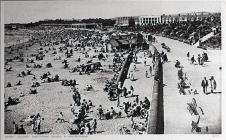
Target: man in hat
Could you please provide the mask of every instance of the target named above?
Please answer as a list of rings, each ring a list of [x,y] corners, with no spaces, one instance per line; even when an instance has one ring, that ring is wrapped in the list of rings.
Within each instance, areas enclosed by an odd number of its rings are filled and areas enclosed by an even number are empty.
[[[203,93],[206,93],[207,92],[208,82],[206,79],[206,77],[204,77],[204,79],[202,81],[201,85],[203,88]]]

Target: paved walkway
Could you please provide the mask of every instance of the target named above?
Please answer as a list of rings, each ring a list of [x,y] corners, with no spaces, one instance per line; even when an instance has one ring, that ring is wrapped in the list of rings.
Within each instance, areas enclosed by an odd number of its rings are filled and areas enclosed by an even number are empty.
[[[165,128],[164,133],[173,134],[177,133],[182,134],[197,133],[195,132],[191,132],[191,121],[197,119],[196,116],[191,116],[187,108],[187,103],[191,102],[193,97],[197,100],[197,105],[203,108],[205,115],[201,116],[200,123],[203,126],[208,126],[210,131],[206,132],[203,128],[201,133],[221,133],[221,93],[207,95],[202,93],[201,82],[204,77],[210,78],[210,76],[214,76],[217,83],[217,90],[215,91],[221,92],[221,70],[219,70],[221,63],[220,59],[221,53],[219,50],[209,50],[205,51],[208,55],[210,61],[203,66],[190,64],[190,63],[186,55],[189,50],[190,56],[194,55],[197,61],[197,55],[203,53],[203,50],[183,43],[178,41],[162,37],[157,36],[156,38],[158,42],[154,44],[161,53],[162,49],[165,53],[160,44],[164,43],[171,48],[171,52],[167,54],[169,61],[163,65],[163,81],[166,86],[164,88],[164,124]],[[191,83],[191,88],[196,90],[201,94],[195,95],[180,95],[177,86],[178,81],[177,72],[179,70],[174,67],[176,60],[179,60],[184,67],[182,72],[186,72],[188,78],[188,82]]]
[[[138,64],[132,63],[131,64],[129,69],[130,70],[128,71],[133,73],[136,80],[134,81],[129,80],[131,79],[126,79],[123,86],[127,88],[129,91],[131,84],[134,88],[134,95],[139,95],[139,100],[144,100],[144,97],[148,97],[149,101],[151,101],[151,97],[153,89],[153,80],[154,76],[151,76],[150,73],[149,68],[151,64],[152,67],[152,58],[148,58],[146,55],[146,67],[144,64],[144,60],[145,60],[144,56],[144,52],[140,52],[137,54],[138,60]],[[145,74],[147,70],[148,72],[148,79]],[[134,65],[136,65],[136,70],[134,70]],[[154,75],[154,72],[152,72],[152,75]]]

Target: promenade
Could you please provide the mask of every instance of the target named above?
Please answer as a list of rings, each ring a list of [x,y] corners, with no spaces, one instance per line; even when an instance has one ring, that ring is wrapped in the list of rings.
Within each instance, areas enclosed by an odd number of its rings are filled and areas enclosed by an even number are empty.
[[[205,51],[194,47],[178,41],[162,37],[156,36],[157,41],[154,45],[160,53],[162,51],[167,52],[161,47],[161,43],[165,43],[169,47],[171,48],[171,52],[167,53],[168,58],[169,62],[163,64],[163,81],[165,85],[163,90],[164,96],[164,133],[169,134],[184,134],[197,133],[195,132],[191,132],[191,125],[192,121],[197,120],[196,116],[190,114],[187,108],[187,103],[191,102],[194,97],[197,103],[197,107],[201,107],[203,109],[204,115],[201,116],[200,121],[200,125],[204,126],[208,126],[208,132],[206,132],[203,128],[201,133],[217,133],[221,133],[221,70],[218,68],[221,67],[221,50],[205,50],[210,60],[203,65],[204,66],[191,64],[186,55],[190,51],[190,58],[193,54],[197,60],[197,54],[201,54]],[[196,89],[199,94],[192,94],[180,95],[179,91],[177,87],[177,83],[179,82],[177,74],[178,70],[175,66],[176,60],[179,60],[184,68],[183,67],[183,72],[186,73],[188,80],[187,82],[191,84],[191,89]],[[202,93],[201,81],[205,76],[209,80],[210,76],[214,76],[217,83],[216,93],[206,95]],[[208,93],[210,90],[208,87]]]
[[[143,52],[139,52],[137,55],[138,59],[138,63],[137,64],[133,63],[131,63],[129,70],[129,72],[134,74],[135,80],[136,81],[131,81],[130,79],[126,79],[124,83],[124,87],[125,87],[128,89],[130,89],[131,84],[134,88],[134,95],[139,95],[140,100],[142,99],[143,101],[144,97],[148,97],[148,98],[151,102],[151,94],[153,90],[154,71],[152,71],[152,77],[150,74],[149,70],[150,64],[152,67],[152,58],[150,58],[146,57],[146,67],[144,64],[145,57]],[[148,79],[145,74],[147,70],[148,72]],[[136,70],[134,70],[134,65],[136,65]]]

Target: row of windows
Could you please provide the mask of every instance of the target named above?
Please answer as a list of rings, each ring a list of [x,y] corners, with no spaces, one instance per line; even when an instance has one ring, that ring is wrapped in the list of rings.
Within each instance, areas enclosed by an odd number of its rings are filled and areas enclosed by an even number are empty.
[[[153,24],[156,24],[158,20],[158,23],[160,21],[159,18],[142,18],[141,21],[141,23],[146,24],[151,24],[149,23]]]
[[[210,16],[208,17],[166,17],[158,18],[160,17],[154,18],[142,18],[138,19],[137,23],[144,24],[150,24],[163,23],[167,23],[177,21],[181,22],[182,21],[186,21],[191,20],[189,21],[201,20],[209,18]],[[128,17],[126,21],[125,17],[123,20],[120,20],[119,17],[117,21],[116,19],[116,24],[128,24],[129,20],[129,19]],[[215,18],[211,17],[211,21],[212,20]]]
[[[193,17],[189,18],[185,17],[180,17],[179,20],[185,21],[183,20],[190,20],[188,19],[193,20],[200,20],[208,18],[209,17]],[[178,20],[178,18],[163,18],[163,20],[168,20],[171,21],[169,20],[173,21]]]
[[[130,18],[128,17],[120,17],[116,19],[120,20],[128,20]]]
[[[184,16],[174,17],[164,16],[162,17],[153,17],[155,18],[151,17],[153,18],[149,17],[147,18],[143,17],[141,18],[142,22],[143,20],[147,20],[151,21],[152,20],[156,20],[160,21],[160,18],[164,19],[162,20],[168,20],[166,19],[170,20],[175,19],[184,20],[182,21],[189,19],[187,18],[193,19],[194,19],[194,18],[199,20],[200,19],[207,18],[211,16],[206,17],[208,16],[201,17],[197,16],[199,17],[190,17]],[[128,19],[132,17],[118,17],[117,19],[118,21],[123,20],[130,20]]]
[[[157,22],[157,19],[159,20],[159,18],[148,18],[142,18],[142,20],[147,20],[151,21],[152,20],[156,20]]]
[[[157,23],[157,21],[152,21],[150,22],[146,21],[141,22],[144,23]]]

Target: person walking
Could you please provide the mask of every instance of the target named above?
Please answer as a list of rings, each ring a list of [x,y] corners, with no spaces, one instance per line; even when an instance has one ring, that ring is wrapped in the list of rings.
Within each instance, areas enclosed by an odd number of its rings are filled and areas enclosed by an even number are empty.
[[[35,123],[35,125],[37,128],[36,127],[37,131],[36,130],[37,134],[40,134],[41,124],[41,115],[40,117],[39,112],[36,117],[37,117]]]
[[[92,125],[93,129],[93,133],[96,134],[97,122],[95,118]]]
[[[32,126],[31,124],[32,128],[32,131],[35,132],[36,132],[36,116],[34,116],[32,120]]]
[[[195,61],[194,54],[191,59],[191,64],[194,64]]]
[[[99,118],[101,121],[101,119],[103,112],[102,105],[99,105],[98,111],[99,113]]]
[[[178,71],[178,77],[179,81],[181,78],[183,81],[183,71],[181,67]]]
[[[132,85],[130,86],[131,96],[133,96],[134,91],[134,87]]]
[[[203,93],[206,94],[208,85],[208,80],[207,82],[206,77],[204,77],[204,79],[202,81],[201,85],[203,88]]]
[[[131,128],[134,128],[134,120],[132,115],[130,121],[131,125]]]
[[[131,74],[131,81],[134,81],[135,79],[133,71]]]
[[[146,78],[148,78],[148,71],[146,71],[145,74]]]
[[[123,87],[123,89],[122,93],[123,91],[122,95],[126,98],[127,94],[127,88],[125,87]]]
[[[164,62],[168,62],[168,58],[166,52],[163,57],[164,58]]]
[[[190,54],[188,51],[187,56],[187,57],[189,61]]]
[[[137,95],[135,100],[138,105],[139,102],[139,96]]]
[[[120,89],[121,91],[122,87],[122,82],[120,80],[118,83],[118,89]]]
[[[91,127],[89,122],[88,122],[85,127],[85,131],[84,132],[86,135],[91,133]]]
[[[203,52],[202,57],[203,57],[205,62],[209,61],[208,60],[208,56],[207,53]]]
[[[144,61],[144,66],[146,66],[146,57]]]
[[[197,57],[198,63],[200,66],[201,64],[201,57],[199,53],[198,55],[198,59]]]
[[[134,64],[134,72],[136,69],[136,64]]]
[[[14,122],[13,121],[14,129],[14,134],[19,134],[19,129],[18,125]]]
[[[214,76],[211,76],[210,80],[209,78],[210,82],[211,93],[213,93],[214,90],[216,90],[216,79],[215,81]]]
[[[152,66],[149,67],[150,74],[152,77]]]

